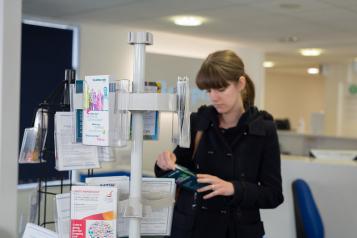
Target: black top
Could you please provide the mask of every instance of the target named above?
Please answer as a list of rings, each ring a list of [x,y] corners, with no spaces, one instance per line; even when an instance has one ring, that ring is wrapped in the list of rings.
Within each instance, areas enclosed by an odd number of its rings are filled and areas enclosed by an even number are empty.
[[[177,160],[177,164],[187,167],[195,172],[213,175],[232,183],[234,187],[234,196],[217,196],[203,201],[201,193],[198,197],[198,208],[192,213],[192,205],[194,196],[192,192],[182,191],[176,202],[174,219],[172,228],[173,238],[180,228],[185,227],[190,219],[189,215],[195,213],[194,225],[192,229],[193,237],[229,237],[249,238],[263,237],[264,229],[260,217],[259,208],[274,208],[283,202],[281,174],[280,167],[280,152],[276,129],[272,116],[266,112],[260,111],[253,107],[246,111],[241,117],[237,126],[229,129],[222,133],[218,120],[218,114],[214,107],[208,107],[204,106],[191,115],[191,145],[190,149],[178,147],[174,150]],[[194,159],[192,158],[194,138],[198,129],[204,132],[197,149]],[[164,173],[156,166],[155,171],[157,175]]]

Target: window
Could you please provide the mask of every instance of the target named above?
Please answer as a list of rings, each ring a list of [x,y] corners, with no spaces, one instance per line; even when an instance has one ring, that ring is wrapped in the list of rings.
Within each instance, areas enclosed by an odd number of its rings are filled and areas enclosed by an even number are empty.
[[[76,69],[78,60],[78,29],[75,27],[49,23],[27,20],[22,23],[21,70],[20,128],[20,132],[19,148],[20,148],[25,127],[32,127],[34,114],[40,103],[42,103],[45,99],[64,79],[64,75],[65,69],[72,68]],[[33,182],[37,182],[39,177],[51,180],[55,180],[68,175],[66,172],[59,172],[54,169],[55,165],[53,131],[53,116],[49,115],[49,121],[47,138],[45,146],[47,153],[44,154],[45,163],[37,164],[19,164],[19,184]]]

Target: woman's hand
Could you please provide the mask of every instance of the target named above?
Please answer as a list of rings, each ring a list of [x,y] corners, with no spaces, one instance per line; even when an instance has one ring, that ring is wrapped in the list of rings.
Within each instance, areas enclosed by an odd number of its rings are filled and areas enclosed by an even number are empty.
[[[175,154],[170,151],[165,151],[161,153],[160,153],[157,158],[156,163],[162,170],[166,171],[170,170],[174,170],[176,166],[176,158]]]
[[[208,184],[208,185],[201,188],[196,191],[198,192],[213,191],[203,196],[204,199],[208,199],[218,195],[225,196],[230,196],[234,194],[234,188],[232,183],[221,179],[215,176],[210,175],[206,174],[197,174],[197,181],[200,183],[204,183]]]

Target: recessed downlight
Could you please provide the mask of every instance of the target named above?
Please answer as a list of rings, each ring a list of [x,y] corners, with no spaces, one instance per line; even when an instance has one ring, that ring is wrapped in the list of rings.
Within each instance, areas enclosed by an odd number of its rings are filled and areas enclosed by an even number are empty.
[[[264,61],[263,63],[263,67],[266,68],[270,68],[274,67],[275,63],[274,65],[274,62],[270,61]]]
[[[308,74],[315,75],[319,74],[320,72],[319,68],[313,67],[307,69]]]
[[[197,26],[202,25],[203,21],[204,23],[204,19],[203,17],[195,16],[174,16],[176,17],[172,17],[173,22],[177,25],[182,26]]]
[[[305,48],[307,49],[302,49],[300,50],[300,54],[304,56],[318,56],[322,53],[322,49],[316,48]]]
[[[278,5],[280,6],[279,7],[283,9],[297,9],[301,8],[301,5],[300,4],[292,3],[282,3]]]
[[[283,43],[294,43],[300,41],[300,38],[296,36],[285,36],[287,37],[283,37],[279,38],[279,41]]]

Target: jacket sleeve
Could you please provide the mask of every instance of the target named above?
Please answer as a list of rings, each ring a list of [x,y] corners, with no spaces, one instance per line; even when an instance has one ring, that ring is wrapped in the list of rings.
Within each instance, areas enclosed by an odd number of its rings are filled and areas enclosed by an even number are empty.
[[[196,168],[192,159],[194,144],[195,135],[197,131],[196,127],[197,121],[197,115],[196,113],[192,113],[190,117],[191,131],[191,137],[190,148],[185,148],[178,146],[177,145],[173,152],[176,156],[176,163],[185,167],[191,170],[191,171],[195,171]],[[155,167],[154,171],[156,176],[159,177],[163,175],[169,171],[164,171],[159,168],[155,162]]]
[[[235,192],[232,201],[236,207],[237,205],[242,208],[274,208],[281,204],[284,200],[282,192],[281,164],[280,159],[280,152],[278,138],[276,128],[272,121],[265,122],[269,124],[267,131],[265,143],[262,156],[262,162],[259,171],[258,184],[242,180],[240,181],[233,181]]]

